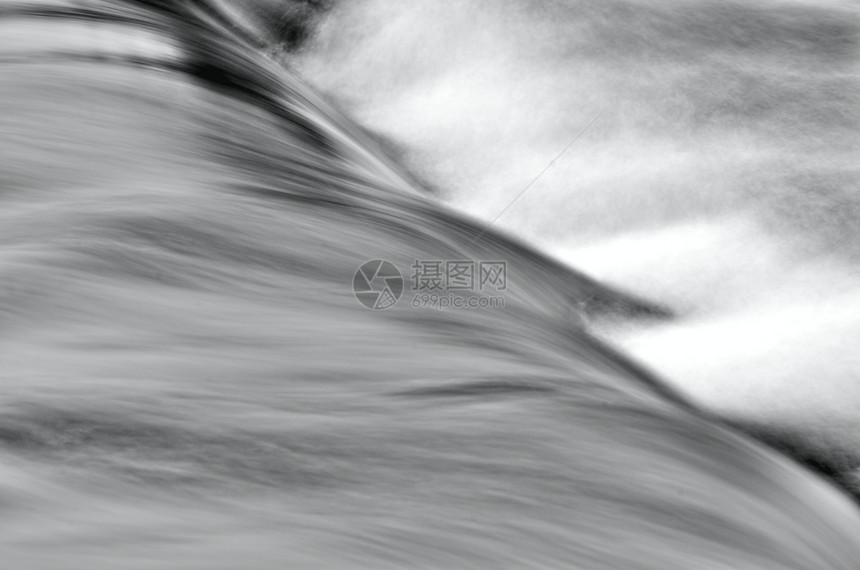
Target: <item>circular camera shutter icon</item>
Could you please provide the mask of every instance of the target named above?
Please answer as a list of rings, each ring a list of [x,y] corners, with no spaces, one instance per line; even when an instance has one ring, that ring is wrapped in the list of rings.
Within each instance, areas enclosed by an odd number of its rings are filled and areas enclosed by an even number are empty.
[[[361,265],[355,273],[353,280],[353,290],[356,297],[365,307],[375,310],[387,309],[395,304],[401,296],[404,288],[404,280],[399,270],[390,262],[383,260],[370,260]]]

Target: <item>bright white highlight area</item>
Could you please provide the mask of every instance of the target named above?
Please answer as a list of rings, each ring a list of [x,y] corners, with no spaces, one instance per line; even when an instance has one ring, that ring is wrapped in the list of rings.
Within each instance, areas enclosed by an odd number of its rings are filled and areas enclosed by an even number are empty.
[[[860,275],[844,260],[828,256],[800,257],[748,220],[736,218],[689,223],[627,233],[577,247],[556,247],[553,252],[563,260],[598,277],[668,303],[680,313],[674,322],[653,326],[614,326],[603,333],[663,376],[699,403],[728,415],[803,424],[860,445],[860,352],[851,348],[860,345]]]

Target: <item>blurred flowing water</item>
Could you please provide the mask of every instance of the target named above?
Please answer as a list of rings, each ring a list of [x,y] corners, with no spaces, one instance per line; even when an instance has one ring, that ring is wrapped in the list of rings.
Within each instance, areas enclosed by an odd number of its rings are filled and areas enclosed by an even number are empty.
[[[270,568],[301,567],[856,568],[860,515],[844,489],[691,406],[676,391],[598,337],[634,346],[640,329],[658,354],[677,330],[709,315],[735,316],[705,293],[732,256],[717,257],[708,273],[669,287],[699,250],[714,253],[708,220],[728,220],[719,231],[764,240],[763,224],[740,221],[759,197],[722,198],[735,172],[714,133],[712,162],[697,167],[698,134],[680,128],[640,150],[634,132],[660,116],[612,111],[597,88],[601,52],[621,80],[647,68],[612,54],[636,54],[634,37],[608,41],[614,52],[560,40],[493,42],[571,12],[568,4],[550,4],[526,13],[512,3],[462,13],[416,4],[417,14],[386,5],[270,2],[0,1],[0,464],[0,556],[9,568]],[[355,269],[368,259],[387,259],[404,270],[416,259],[504,259],[510,268],[504,308],[482,311],[417,310],[404,301],[384,312],[364,309],[350,290]],[[543,168],[547,151],[602,110],[604,114],[584,136],[562,161],[497,225],[543,246],[566,244],[585,267],[643,297],[616,290],[456,210],[490,218],[520,186],[519,175]],[[561,74],[551,70],[559,61],[586,62],[594,86],[569,93],[575,113],[556,113]],[[484,60],[505,49],[523,92],[468,90],[469,81],[497,86]],[[751,177],[759,155],[802,170],[804,166],[736,131],[737,158]],[[727,282],[737,292],[787,259],[776,253]],[[685,106],[639,76],[636,90],[680,113]],[[593,23],[621,16],[601,3],[581,23],[583,43]],[[816,161],[847,177],[841,155],[821,146]],[[675,261],[649,273],[647,242]],[[549,50],[547,66],[516,67],[531,51]],[[680,204],[712,204],[699,226]],[[439,187],[454,209],[428,196],[415,180]],[[845,131],[838,144],[851,145],[848,113],[833,125]],[[801,263],[797,274],[815,284],[821,273]],[[714,352],[701,360],[716,375],[722,358]],[[325,92],[335,106],[315,94],[288,67]],[[825,266],[836,275],[849,262],[847,253]],[[683,195],[681,182],[699,179],[699,191]],[[791,240],[772,238],[773,251],[790,250]],[[673,53],[692,57],[682,34]],[[650,12],[655,27],[675,12]],[[477,96],[487,108],[467,121]],[[720,302],[749,308],[727,291]],[[695,358],[693,340],[676,348]],[[628,189],[641,170],[641,194]],[[433,120],[432,104],[452,114]],[[354,111],[359,127],[334,107]],[[680,313],[668,321],[662,303]]]
[[[363,0],[336,5],[323,20],[296,66],[303,76],[399,153],[402,161],[444,200],[532,243],[593,276],[666,305],[677,315],[671,322],[602,322],[600,333],[653,368],[699,404],[726,416],[776,429],[802,429],[811,448],[839,450],[848,469],[859,465],[860,435],[860,229],[860,188],[858,181],[860,86],[860,4],[850,1],[757,0],[753,2],[682,0],[415,1]]]

